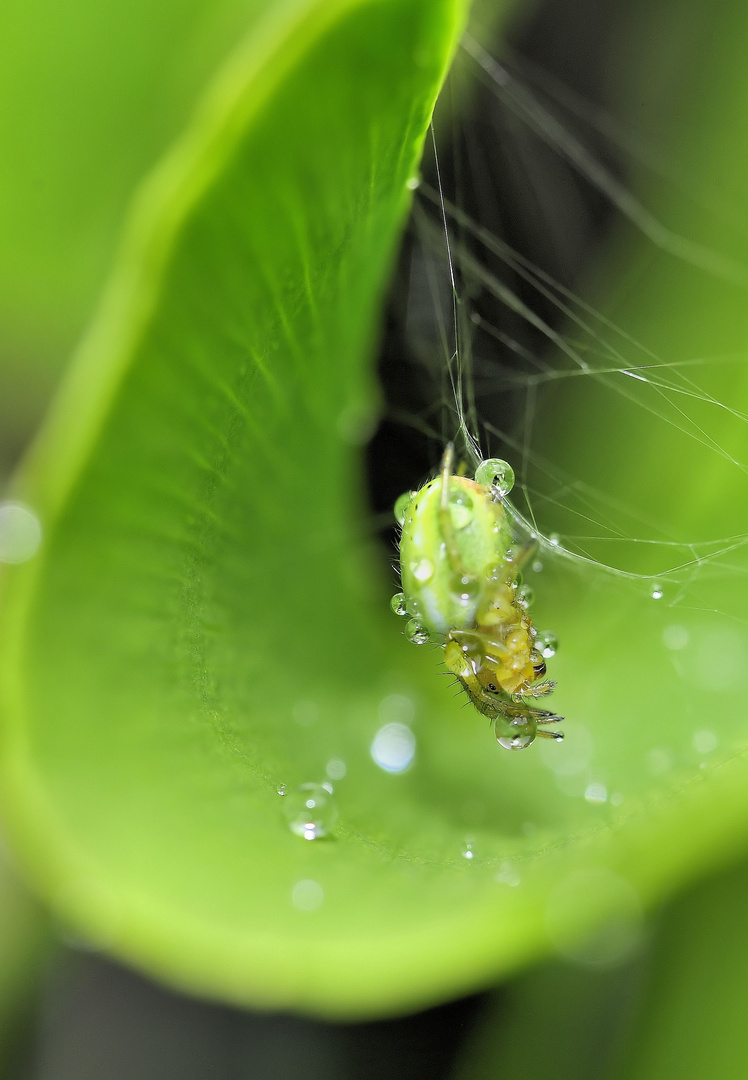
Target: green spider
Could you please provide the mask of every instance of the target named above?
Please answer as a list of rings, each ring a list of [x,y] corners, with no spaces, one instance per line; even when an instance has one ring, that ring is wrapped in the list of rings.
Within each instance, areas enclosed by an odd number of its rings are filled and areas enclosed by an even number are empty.
[[[439,476],[398,500],[394,511],[402,528],[400,540],[400,569],[403,591],[391,599],[394,612],[410,617],[405,634],[417,645],[433,639],[443,644],[445,666],[455,676],[477,710],[492,721],[499,745],[515,750],[527,748],[537,736],[561,740],[564,735],[544,728],[563,719],[554,713],[531,706],[527,701],[549,695],[556,684],[544,680],[546,661],[536,645],[536,632],[527,609],[530,592],[518,586],[519,573],[536,548],[533,542],[514,555],[510,520],[504,501],[513,483],[513,472],[507,463],[494,458],[480,463],[473,480],[453,472],[454,449],[451,443],[444,453]]]

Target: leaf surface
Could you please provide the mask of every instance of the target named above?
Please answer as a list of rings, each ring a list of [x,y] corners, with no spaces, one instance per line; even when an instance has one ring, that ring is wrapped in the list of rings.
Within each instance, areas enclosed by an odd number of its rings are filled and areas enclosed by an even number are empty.
[[[0,696],[4,718],[3,787],[15,841],[51,904],[104,948],[180,985],[238,1002],[348,1016],[396,1012],[474,988],[550,949],[574,955],[581,936],[606,919],[615,932],[603,947],[623,950],[636,939],[645,904],[743,845],[748,814],[742,713],[728,709],[728,656],[743,656],[744,546],[701,563],[698,581],[673,571],[663,603],[651,599],[651,571],[636,545],[618,575],[544,547],[535,619],[560,635],[555,705],[568,716],[567,742],[511,755],[497,749],[482,720],[452,701],[435,676],[438,654],[409,646],[387,608],[387,586],[367,537],[358,444],[367,435],[375,395],[364,358],[433,101],[455,42],[460,5],[422,0],[341,3],[298,4],[259,31],[214,91],[190,133],[148,187],[104,308],[27,473],[27,497],[40,512],[46,538],[41,554],[9,580],[4,612]],[[674,449],[667,423],[652,432],[642,408],[628,429],[617,411],[620,395],[596,397],[604,382],[590,378],[541,425],[560,468],[592,468],[606,445],[604,491],[658,526],[659,554],[671,533],[681,545],[737,534],[746,476],[722,453],[702,461],[681,428]],[[688,328],[719,315],[725,343],[744,332],[743,293],[664,254],[638,267],[639,245],[631,244],[615,271],[636,267],[619,320],[650,340],[673,331],[689,288]],[[321,781],[331,759],[347,766],[334,791],[340,817],[333,840],[308,842],[289,831],[283,809],[298,784]],[[371,761],[371,740],[388,723],[411,724],[417,745],[412,769],[388,774]],[[708,221],[698,239],[738,263],[746,254],[735,234],[710,233]],[[689,146],[695,162],[716,130],[705,122]],[[709,92],[737,93],[726,62]],[[728,377],[734,423],[740,432],[741,385]],[[673,655],[673,625],[687,633],[682,665]]]

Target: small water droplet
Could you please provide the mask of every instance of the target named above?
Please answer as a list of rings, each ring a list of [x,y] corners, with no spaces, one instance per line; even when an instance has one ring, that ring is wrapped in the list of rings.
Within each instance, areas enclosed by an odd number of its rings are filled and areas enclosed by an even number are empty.
[[[280,796],[286,796],[287,788],[285,784],[280,784],[277,789],[277,794]]]
[[[587,802],[595,804],[600,804],[607,801],[608,795],[606,787],[602,783],[594,782],[588,785],[583,796]]]
[[[394,516],[397,523],[402,526],[405,520],[407,510],[412,500],[413,494],[410,490],[399,496],[394,505]]]
[[[469,861],[474,859],[475,855],[472,842],[466,841],[463,845],[461,850],[461,854],[463,858]]]
[[[291,894],[291,899],[294,906],[301,911],[313,911],[320,907],[324,899],[324,891],[321,885],[317,882],[311,879],[305,879],[297,882],[293,887]]]
[[[500,865],[498,871],[495,876],[495,880],[500,883],[512,887],[517,887],[521,881],[520,875],[514,863],[509,860],[503,860]]]
[[[535,596],[534,591],[528,584],[522,584],[517,590],[516,596],[517,598],[517,602],[524,608],[528,608],[534,601]]]
[[[417,645],[426,644],[429,640],[429,632],[426,626],[417,619],[411,619],[406,625],[404,633],[410,642]]]
[[[463,576],[457,574],[452,577],[450,581],[450,592],[461,604],[467,605],[476,600],[480,594],[481,588],[478,580],[467,575]]]
[[[331,789],[321,784],[304,783],[295,791],[285,796],[284,803],[284,813],[290,829],[296,835],[308,840],[314,840],[329,836],[337,821],[337,810]]]
[[[42,531],[38,517],[29,508],[18,503],[8,502],[0,504],[0,562],[13,565],[20,564],[32,558],[39,549],[42,539]]]
[[[559,534],[555,533],[551,533],[548,538],[548,542],[551,546],[556,547],[560,547],[560,538]]]
[[[653,582],[651,585],[650,594],[653,599],[658,600],[662,598],[664,594],[664,590],[662,584],[659,582]]]
[[[332,780],[339,780],[345,777],[347,770],[345,762],[342,759],[334,758],[327,763],[326,770],[327,776]]]
[[[416,580],[422,583],[426,583],[433,577],[434,571],[434,564],[427,558],[423,558],[411,564],[411,571]]]
[[[534,640],[535,646],[542,655],[544,659],[550,659],[555,655],[558,649],[558,639],[555,633],[551,631],[542,631],[537,633]]]
[[[408,613],[405,593],[399,592],[392,596],[390,603],[391,610],[398,616],[407,616]]]
[[[407,597],[406,600],[406,607],[407,613],[413,617],[419,617],[421,610],[421,604],[417,598]]]
[[[473,502],[468,493],[462,489],[451,491],[449,498],[449,503],[450,515],[454,528],[459,531],[463,529],[469,525],[473,516]]]
[[[709,730],[699,730],[694,733],[692,740],[692,744],[695,751],[700,754],[705,754],[710,753],[715,750],[718,744],[718,740],[716,734]]]
[[[507,496],[511,491],[515,482],[515,477],[513,469],[507,462],[500,459],[488,459],[480,463],[475,473],[475,479],[477,483],[491,488],[492,492],[500,496]]]
[[[416,747],[416,739],[409,727],[399,723],[391,723],[385,725],[377,731],[370,748],[370,753],[373,760],[380,768],[389,773],[401,773],[408,769],[414,758]]]
[[[414,176],[409,178],[406,182],[406,186],[408,190],[417,190],[421,183],[421,179],[417,176]]]
[[[531,570],[535,573],[539,573],[543,571],[543,563],[539,560],[535,560],[532,564]]]

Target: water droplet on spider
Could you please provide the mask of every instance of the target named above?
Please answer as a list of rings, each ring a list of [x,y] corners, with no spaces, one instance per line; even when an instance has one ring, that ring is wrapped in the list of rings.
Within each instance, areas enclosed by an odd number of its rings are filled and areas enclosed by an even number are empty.
[[[476,600],[480,593],[480,584],[478,580],[466,575],[461,577],[459,574],[453,576],[450,581],[450,591],[455,598],[462,604],[467,605]]]
[[[405,635],[411,643],[418,645],[424,644],[428,642],[430,636],[427,627],[417,619],[413,618],[407,623],[405,629]]]
[[[412,563],[410,568],[413,575],[419,583],[426,583],[433,577],[434,571],[434,566],[430,559],[424,558],[416,562]]]
[[[411,597],[407,597],[405,601],[407,613],[414,617],[419,617],[421,610],[421,606],[418,599]]]
[[[463,529],[469,525],[473,516],[473,502],[469,494],[463,490],[455,490],[450,494],[449,501],[450,516],[455,529],[459,531]]]
[[[527,748],[534,740],[536,736],[535,724],[530,720],[520,717],[510,719],[500,715],[494,721],[494,733],[499,745],[508,750],[521,750]]]
[[[545,660],[551,658],[556,654],[559,644],[556,634],[551,631],[542,631],[537,633],[534,640],[535,646],[542,655]]]
[[[513,469],[507,462],[500,459],[488,459],[480,463],[475,473],[476,482],[491,488],[493,492],[501,496],[505,496],[509,494],[514,486],[515,476]]]
[[[337,808],[331,790],[321,784],[313,783],[305,783],[293,792],[286,794],[284,801],[284,813],[290,829],[295,835],[307,840],[315,840],[329,836],[338,820]]]
[[[39,549],[42,538],[42,531],[38,517],[28,508],[18,503],[0,503],[0,563],[13,564],[20,564],[32,558]]]
[[[664,589],[662,583],[658,582],[654,582],[651,584],[650,593],[652,599],[658,600],[662,598],[664,594]]]
[[[561,543],[559,534],[555,533],[551,533],[548,538],[548,542],[551,546],[556,547],[560,547]]]
[[[397,616],[406,616],[408,612],[405,594],[399,591],[391,597],[390,604],[391,609]]]
[[[469,861],[474,860],[475,854],[472,841],[465,841],[462,847],[461,852],[462,857]]]
[[[516,591],[517,601],[522,607],[527,608],[534,602],[535,595],[533,590],[528,584],[522,584]]]
[[[287,788],[285,784],[280,784],[276,789],[278,796],[285,796],[287,792]]]
[[[396,501],[393,510],[395,519],[398,524],[402,526],[404,522],[407,510],[412,500],[412,491],[407,491],[400,495]]]

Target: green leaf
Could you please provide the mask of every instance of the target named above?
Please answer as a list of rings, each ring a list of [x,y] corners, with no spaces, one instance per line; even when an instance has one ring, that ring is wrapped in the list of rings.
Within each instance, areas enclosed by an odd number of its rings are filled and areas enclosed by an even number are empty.
[[[445,908],[437,889],[424,905],[424,877],[440,882],[439,861],[408,853],[409,833],[442,847],[440,824],[423,818],[417,784],[375,773],[366,752],[381,704],[396,712],[410,686],[409,653],[370,591],[378,570],[358,520],[364,501],[355,448],[369,428],[374,403],[371,380],[361,361],[371,349],[375,310],[406,210],[431,109],[456,41],[463,5],[451,2],[324,2],[276,7],[215,86],[191,131],[147,187],[102,312],[27,473],[25,495],[39,512],[46,535],[41,555],[7,580],[2,648],[3,786],[10,829],[50,903],[99,944],[185,986],[234,1000],[349,1014],[386,1009],[453,989],[453,975],[443,957],[424,967]],[[333,755],[349,763],[338,840],[310,845],[287,829],[277,786],[321,779]],[[326,901],[316,913],[295,908],[291,891],[306,878],[320,882]],[[446,891],[464,896],[467,882],[459,873]],[[296,722],[316,711],[321,719],[309,728]]]
[[[669,1079],[688,1080],[709,1075],[738,1079],[745,1076],[748,1065],[748,1037],[743,1019],[748,981],[748,936],[744,916],[748,883],[748,868],[745,864],[706,882],[672,905],[661,925],[648,982],[639,1000],[639,1022],[622,1058],[624,1066],[618,1074],[626,1080]]]
[[[111,258],[123,216],[136,184],[186,122],[197,91],[261,6],[261,0],[163,0],[155,14],[152,4],[139,0],[123,5],[101,5],[82,0],[6,0],[0,18],[0,151],[4,164],[0,204],[0,294],[3,298],[0,331],[5,363],[34,351],[43,352],[49,365],[59,365],[82,330]]]
[[[666,576],[664,603],[651,599],[651,580],[606,572],[545,545],[535,621],[560,633],[555,706],[568,716],[566,744],[505,755],[475,713],[461,711],[435,676],[438,656],[407,644],[386,606],[387,586],[368,541],[358,448],[369,429],[374,393],[363,362],[430,111],[457,34],[460,5],[422,0],[342,2],[285,9],[224,76],[192,131],[147,190],[104,310],[27,474],[27,497],[41,514],[46,537],[40,556],[8,578],[1,643],[0,702],[5,721],[2,773],[5,805],[16,844],[50,904],[103,947],[183,987],[233,1000],[348,1017],[398,1011],[474,988],[544,952],[616,954],[636,944],[643,905],[742,845],[748,816],[744,722],[728,696],[742,665],[745,545],[727,550],[722,539],[741,530],[746,475],[726,456],[650,420],[644,398],[629,428],[603,379],[575,380],[580,395],[557,399],[537,426],[559,471],[604,472],[594,481],[612,506],[613,533],[654,539],[660,558],[667,542],[716,541],[717,557]],[[626,275],[626,309],[611,291],[596,302],[669,358],[704,347],[695,327],[720,319],[717,349],[745,337],[743,288],[643,247],[639,239],[620,255],[617,280]],[[742,148],[736,113],[719,106],[737,100],[744,61],[732,26],[722,54],[698,73],[705,115],[684,112],[686,166],[696,168],[713,142]],[[288,829],[277,786],[321,781],[331,758],[348,767],[335,792],[341,821],[333,839],[308,843]],[[417,746],[415,767],[395,776],[375,767],[368,748],[382,724],[412,720]],[[733,262],[748,257],[742,232],[677,216],[668,223]],[[628,573],[652,573],[637,544],[617,551]],[[743,430],[739,413],[720,413],[725,446]],[[734,366],[718,392],[744,411]],[[565,511],[549,498],[544,519],[566,533]],[[737,191],[746,180],[738,150],[729,167]],[[608,930],[589,944],[579,938],[604,920]],[[713,408],[703,390],[697,408]]]
[[[101,4],[87,0],[6,0],[0,13],[0,156],[3,166],[0,188],[0,432],[0,483],[37,426],[65,361],[82,332],[107,274],[129,202],[137,185],[185,124],[199,89],[255,15],[262,0],[163,0],[156,10],[149,0],[134,0],[126,4]]]

